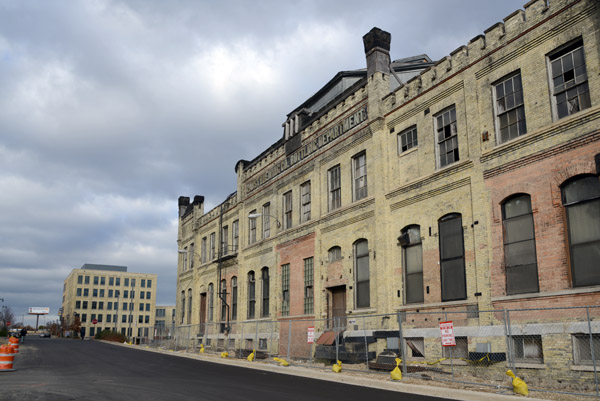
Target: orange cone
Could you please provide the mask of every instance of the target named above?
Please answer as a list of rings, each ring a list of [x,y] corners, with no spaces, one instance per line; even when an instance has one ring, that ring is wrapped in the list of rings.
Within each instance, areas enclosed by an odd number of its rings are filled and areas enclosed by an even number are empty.
[[[10,371],[14,371],[13,366],[15,354],[12,346],[2,345],[0,348],[0,372]]]
[[[19,339],[15,337],[10,337],[9,340],[9,345],[13,347],[15,349],[15,353],[18,353],[19,351]]]

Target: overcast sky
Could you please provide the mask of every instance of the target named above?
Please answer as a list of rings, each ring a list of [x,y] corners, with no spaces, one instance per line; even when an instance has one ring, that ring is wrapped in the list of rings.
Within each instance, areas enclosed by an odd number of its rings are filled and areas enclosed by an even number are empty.
[[[285,115],[321,88],[339,71],[365,68],[362,36],[375,26],[392,33],[391,57],[395,59],[425,53],[437,61],[525,4],[525,0],[397,0],[370,2],[349,0],[263,1],[134,0],[128,1],[0,0],[0,296],[20,320],[30,306],[50,306],[51,315],[39,322],[55,319],[61,303],[63,282],[71,270],[86,263],[126,265],[131,272],[158,273],[157,304],[174,304],[176,279],[177,197],[205,195],[207,211],[235,189],[235,162],[254,157],[281,137]],[[35,321],[25,315],[26,324]]]

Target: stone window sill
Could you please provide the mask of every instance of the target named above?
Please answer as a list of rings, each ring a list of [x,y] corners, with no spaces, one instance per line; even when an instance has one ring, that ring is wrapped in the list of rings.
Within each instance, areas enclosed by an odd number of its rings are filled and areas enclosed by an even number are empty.
[[[570,368],[570,370],[575,371],[580,371],[593,372],[594,370],[594,366],[592,365],[571,365]],[[596,369],[598,372],[600,369],[600,368],[598,365]]]

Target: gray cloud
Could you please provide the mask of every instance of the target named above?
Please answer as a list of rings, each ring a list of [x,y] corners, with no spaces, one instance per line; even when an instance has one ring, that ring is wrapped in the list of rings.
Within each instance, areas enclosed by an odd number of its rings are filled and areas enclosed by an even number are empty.
[[[31,306],[50,306],[54,315],[60,305],[63,281],[71,270],[85,263],[125,264],[132,270],[159,274],[158,303],[175,303],[177,196],[205,194],[208,205],[215,205],[235,188],[234,164],[239,159],[251,159],[280,138],[286,114],[314,93],[338,71],[365,67],[362,36],[375,25],[392,33],[392,58],[425,53],[438,60],[523,4],[517,1],[382,1],[374,7],[359,1],[196,1],[106,0],[73,2],[69,1],[0,0],[0,194],[0,295],[19,317]]]

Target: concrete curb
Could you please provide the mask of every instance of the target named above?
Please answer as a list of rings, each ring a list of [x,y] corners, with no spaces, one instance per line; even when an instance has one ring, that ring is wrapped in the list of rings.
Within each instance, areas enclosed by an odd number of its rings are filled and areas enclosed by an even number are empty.
[[[333,382],[392,391],[436,397],[460,401],[479,401],[483,399],[493,401],[514,401],[522,398],[521,396],[500,394],[442,387],[411,384],[376,378],[363,377],[341,373],[336,373],[296,366],[283,367],[278,365],[256,362],[250,362],[241,359],[221,358],[217,356],[185,353],[126,344],[102,341],[113,345],[132,348],[134,349],[214,363],[296,376]],[[527,396],[527,400],[540,401],[548,401]]]

